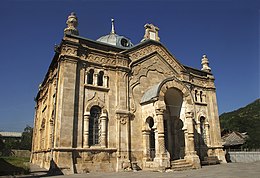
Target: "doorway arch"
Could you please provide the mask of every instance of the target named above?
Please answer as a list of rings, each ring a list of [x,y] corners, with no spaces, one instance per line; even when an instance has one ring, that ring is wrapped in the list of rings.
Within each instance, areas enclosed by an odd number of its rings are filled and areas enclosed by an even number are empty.
[[[166,151],[168,151],[170,155],[170,160],[183,159],[185,155],[185,140],[183,128],[184,127],[184,123],[181,117],[181,113],[184,113],[183,108],[184,110],[183,103],[183,93],[179,90],[173,87],[168,89],[167,90],[164,96],[164,100],[166,107],[166,111],[164,115],[164,129],[165,143]]]

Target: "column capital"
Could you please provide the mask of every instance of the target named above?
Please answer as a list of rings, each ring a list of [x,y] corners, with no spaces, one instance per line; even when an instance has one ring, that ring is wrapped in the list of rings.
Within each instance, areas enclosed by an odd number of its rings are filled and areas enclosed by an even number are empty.
[[[185,112],[186,119],[187,118],[193,118],[194,114],[193,112]]]
[[[163,109],[156,109],[155,111],[156,115],[163,115],[165,110]]]
[[[84,115],[84,117],[89,116],[90,116],[90,112],[85,112]]]

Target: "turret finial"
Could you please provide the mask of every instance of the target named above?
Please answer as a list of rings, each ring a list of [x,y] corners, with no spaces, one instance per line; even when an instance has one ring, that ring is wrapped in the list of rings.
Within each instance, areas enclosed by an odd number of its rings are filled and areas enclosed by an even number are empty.
[[[64,34],[68,34],[79,35],[79,33],[77,29],[78,24],[78,20],[75,13],[73,11],[68,17],[67,21],[66,22],[67,26],[64,30]]]
[[[115,34],[114,20],[112,17],[111,22],[112,23],[111,26],[112,24],[111,30],[111,34]]]
[[[204,58],[201,59],[202,69],[200,69],[207,72],[211,72],[211,68],[209,66],[209,62],[207,57],[208,56],[204,54],[202,57]]]
[[[158,33],[159,29],[158,27],[153,25],[154,24],[145,24],[145,33],[144,38],[140,41],[142,42],[146,40],[151,40],[160,41],[160,39]]]

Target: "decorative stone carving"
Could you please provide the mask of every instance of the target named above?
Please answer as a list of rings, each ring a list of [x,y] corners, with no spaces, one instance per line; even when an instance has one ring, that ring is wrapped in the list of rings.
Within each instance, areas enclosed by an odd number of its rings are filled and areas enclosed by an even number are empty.
[[[117,66],[115,65],[126,67],[128,66],[128,60],[124,58],[117,58],[101,56],[93,54],[89,54],[88,56],[84,55],[82,55],[82,58],[90,62],[96,63],[99,64],[104,64],[112,66]]]
[[[163,65],[161,61],[158,56],[155,56],[146,61],[142,63],[137,65],[138,66],[134,66],[133,71],[130,78],[130,86],[134,86],[139,84],[140,82],[140,78],[143,77],[147,77],[149,71],[156,71],[159,73],[164,74],[164,76],[171,76],[176,72],[169,70],[171,69],[165,70],[165,68],[162,68]]]
[[[183,70],[185,70],[172,56],[161,47],[154,45],[150,45],[150,46],[143,48],[140,49],[133,53],[130,53],[129,56],[132,61],[136,61],[140,59],[153,53],[157,53],[166,61],[171,65],[173,69],[174,69],[179,73]]]
[[[96,105],[102,108],[103,110],[104,113],[106,109],[105,108],[105,94],[103,94],[103,98],[101,98],[97,92],[93,92],[94,94],[93,93],[91,97],[91,92],[89,92],[90,94],[89,99],[87,101],[88,104],[86,108],[86,111],[90,111],[90,108],[95,105]]]
[[[73,11],[68,17],[67,21],[66,22],[67,26],[64,30],[64,34],[68,34],[79,35],[79,33],[77,29],[78,24],[78,20],[75,13]]]
[[[63,46],[61,50],[61,53],[64,54],[72,56],[77,56],[77,49],[75,47],[67,46]]]
[[[203,62],[201,62],[202,66],[202,69],[200,69],[207,72],[211,72],[211,68],[209,67],[209,63],[208,59],[206,55],[203,55],[203,57],[201,61]]]
[[[154,24],[145,24],[145,34],[143,39],[141,40],[144,41],[149,39],[151,40],[160,41],[160,39],[158,35],[159,28],[158,27],[153,25]]]

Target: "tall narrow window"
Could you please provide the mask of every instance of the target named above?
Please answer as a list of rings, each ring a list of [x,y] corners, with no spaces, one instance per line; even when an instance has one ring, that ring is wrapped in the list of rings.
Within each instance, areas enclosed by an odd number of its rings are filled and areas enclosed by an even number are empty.
[[[94,70],[92,69],[90,69],[87,76],[87,84],[93,84],[93,80]]]
[[[198,91],[196,89],[195,91],[195,101],[197,101],[197,95]]]
[[[100,71],[98,75],[98,77],[97,82],[98,86],[103,86],[103,80],[104,72],[102,71]]]
[[[205,119],[206,118],[202,117],[200,119],[200,125],[201,135],[201,139],[202,143],[206,144],[206,139],[205,124]]]
[[[200,91],[200,102],[202,102],[203,101],[202,96],[202,91]]]
[[[101,108],[97,106],[93,106],[90,111],[89,128],[89,143],[90,147],[92,145],[96,145],[100,143],[100,125],[101,127],[100,120]]]

